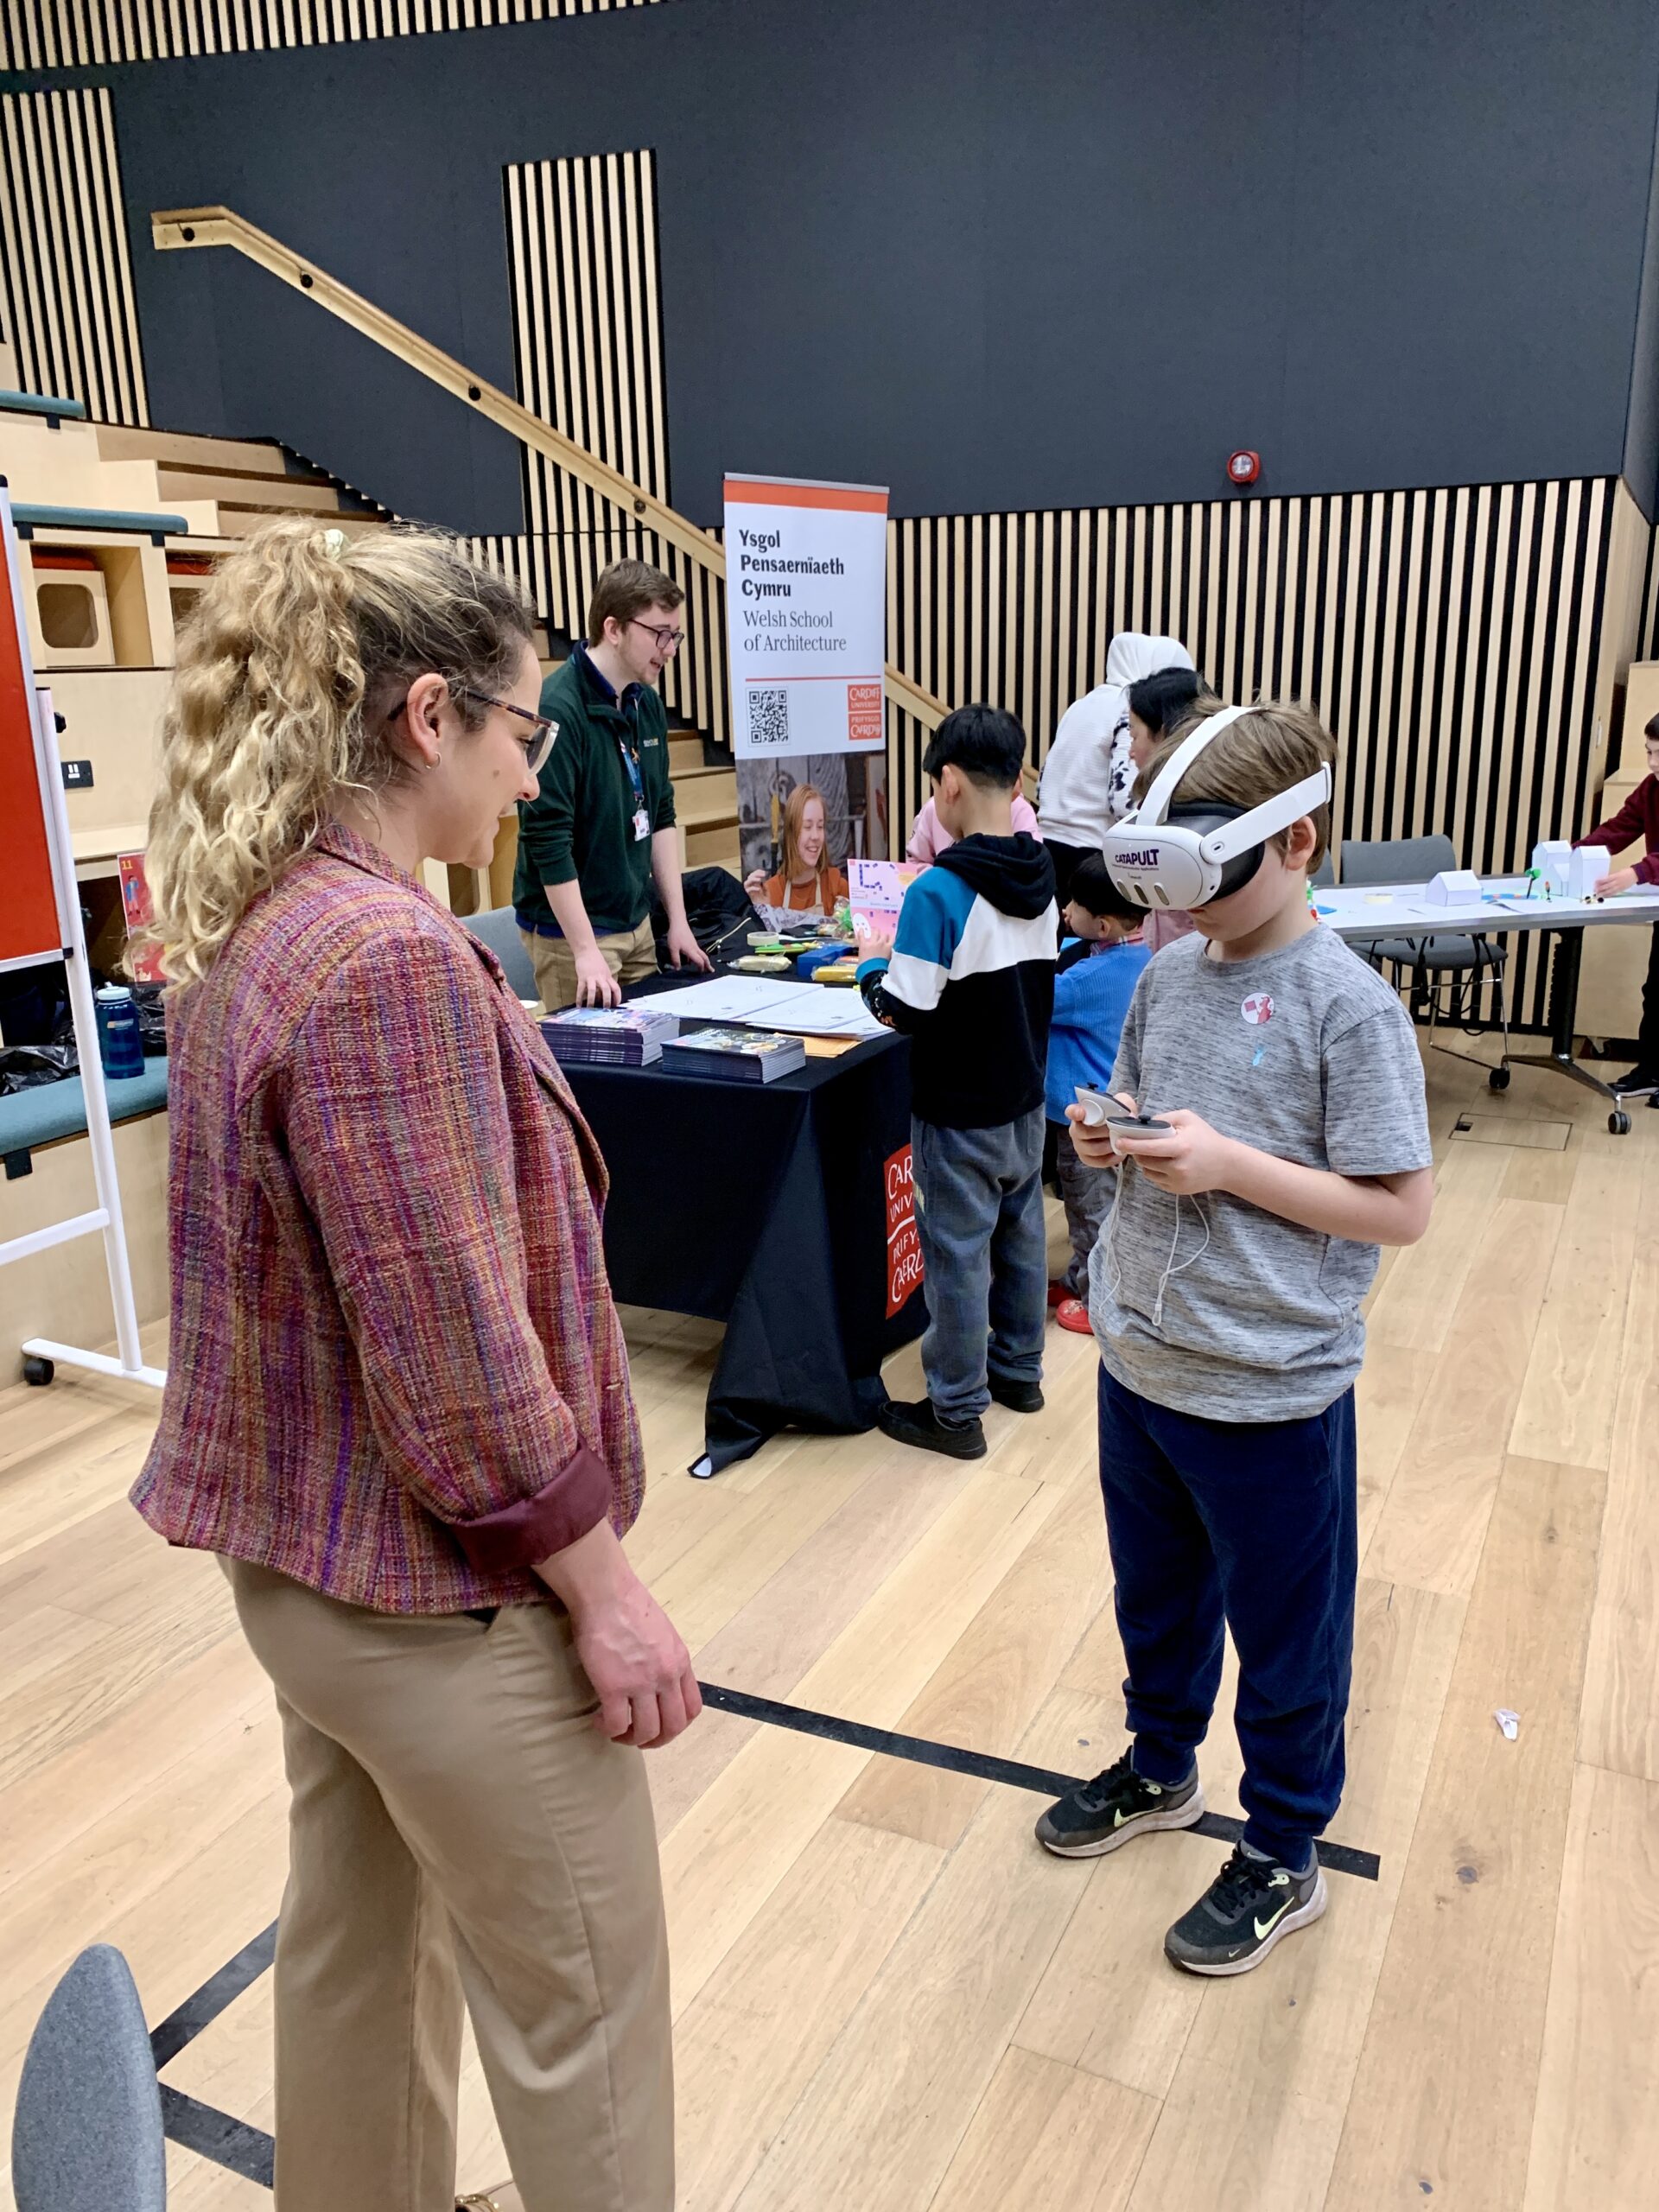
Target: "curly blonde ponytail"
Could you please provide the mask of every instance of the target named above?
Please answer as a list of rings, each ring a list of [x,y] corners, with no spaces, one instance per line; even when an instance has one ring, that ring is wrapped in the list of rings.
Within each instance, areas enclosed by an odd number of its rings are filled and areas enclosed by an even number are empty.
[[[384,791],[401,780],[406,770],[388,740],[385,720],[416,675],[441,672],[469,728],[481,718],[461,687],[492,693],[511,686],[532,625],[530,610],[511,586],[469,560],[453,540],[431,531],[395,529],[351,538],[299,518],[264,527],[218,567],[180,639],[178,669],[162,730],[160,788],[151,810],[146,863],[154,918],[149,934],[174,983],[201,979],[243,913],[312,842],[345,793]]]

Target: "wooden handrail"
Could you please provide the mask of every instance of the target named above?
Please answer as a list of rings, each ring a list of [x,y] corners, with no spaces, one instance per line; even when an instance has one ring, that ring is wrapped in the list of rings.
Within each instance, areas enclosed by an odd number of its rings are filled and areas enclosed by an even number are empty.
[[[303,294],[597,493],[601,498],[723,582],[728,573],[724,549],[709,534],[407,327],[226,207],[206,207],[153,213],[152,239],[157,250],[185,250],[229,245]],[[887,697],[931,730],[950,709],[890,663],[883,670]]]

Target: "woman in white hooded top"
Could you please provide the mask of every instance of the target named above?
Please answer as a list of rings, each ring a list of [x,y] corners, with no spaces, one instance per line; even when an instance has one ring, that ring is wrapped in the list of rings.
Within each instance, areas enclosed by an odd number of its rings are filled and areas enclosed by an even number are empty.
[[[1063,910],[1071,874],[1083,855],[1100,850],[1105,831],[1128,810],[1136,772],[1130,760],[1127,692],[1133,682],[1166,669],[1194,667],[1187,650],[1176,639],[1125,632],[1115,635],[1109,649],[1105,681],[1069,708],[1058,726],[1041,777],[1038,810],[1043,839],[1054,861],[1059,901]]]

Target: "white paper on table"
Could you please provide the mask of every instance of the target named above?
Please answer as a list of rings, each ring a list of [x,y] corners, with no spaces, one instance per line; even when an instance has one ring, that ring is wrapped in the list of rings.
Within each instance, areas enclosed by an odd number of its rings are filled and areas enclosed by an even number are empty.
[[[709,978],[661,995],[664,1009],[688,1019],[762,1024],[771,1008],[786,1007],[814,988],[784,977],[725,976]]]
[[[791,1033],[864,1037],[881,1033],[882,1027],[868,1011],[856,989],[790,981],[737,976],[711,978],[660,996],[664,1009],[690,1019],[744,1023]]]
[[[870,1013],[856,989],[818,985],[813,1004],[791,1008],[768,1017],[772,1026],[786,1033],[864,1038],[883,1034],[884,1026]]]

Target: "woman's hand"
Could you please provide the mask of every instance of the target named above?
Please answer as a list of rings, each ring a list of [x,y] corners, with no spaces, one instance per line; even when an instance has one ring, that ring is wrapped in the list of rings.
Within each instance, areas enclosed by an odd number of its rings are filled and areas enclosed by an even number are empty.
[[[564,1549],[542,1561],[536,1571],[564,1602],[571,1617],[576,1652],[600,1701],[594,1726],[615,1741],[644,1748],[664,1745],[683,1732],[702,1709],[701,1695],[685,1646],[661,1607],[633,1572],[608,1521],[602,1521]]]
[[[758,906],[764,903],[764,894],[768,879],[763,868],[757,868],[744,880],[743,887],[751,902]]]
[[[1192,1195],[1229,1187],[1237,1150],[1235,1141],[1223,1136],[1199,1116],[1187,1109],[1174,1109],[1160,1116],[1170,1126],[1163,1131],[1116,1128],[1110,1133],[1119,1157],[1131,1159],[1155,1186],[1176,1195]]]
[[[894,949],[894,940],[891,936],[873,931],[868,937],[857,940],[855,956],[859,962],[871,959],[891,960]]]
[[[1626,867],[1611,872],[1596,882],[1593,895],[1598,898],[1605,898],[1612,896],[1633,887],[1639,880],[1635,867]]]
[[[573,1615],[576,1653],[601,1702],[594,1726],[614,1741],[645,1748],[663,1746],[680,1735],[702,1710],[702,1699],[685,1645],[664,1611],[643,1583],[633,1578],[608,1600]]]

